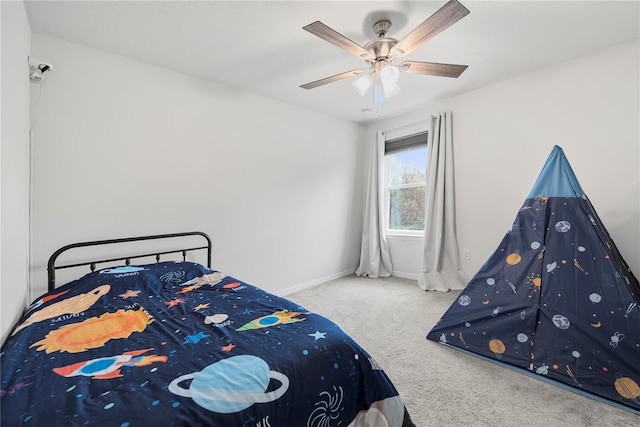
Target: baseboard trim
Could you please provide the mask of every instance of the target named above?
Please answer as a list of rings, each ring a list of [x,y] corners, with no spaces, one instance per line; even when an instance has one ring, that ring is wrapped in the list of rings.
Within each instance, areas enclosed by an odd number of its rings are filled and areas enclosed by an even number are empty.
[[[284,297],[300,291],[314,287],[327,282],[333,280],[346,276],[351,275],[355,273],[356,268],[351,269],[336,273],[320,278],[307,282],[273,292],[276,295]]]

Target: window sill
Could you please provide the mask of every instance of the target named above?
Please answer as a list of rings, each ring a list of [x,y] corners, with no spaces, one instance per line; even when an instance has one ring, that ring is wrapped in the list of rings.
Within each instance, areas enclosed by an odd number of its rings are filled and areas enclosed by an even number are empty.
[[[423,240],[424,238],[424,233],[416,234],[399,234],[386,232],[385,235],[388,241],[389,240]]]

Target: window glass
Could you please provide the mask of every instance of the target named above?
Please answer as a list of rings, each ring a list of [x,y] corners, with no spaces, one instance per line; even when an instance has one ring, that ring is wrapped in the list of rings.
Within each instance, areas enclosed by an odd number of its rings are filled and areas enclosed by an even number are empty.
[[[398,152],[390,153],[385,156],[387,176],[386,185],[386,196],[388,220],[386,229],[391,232],[415,232],[421,233],[424,229],[425,197],[427,157],[427,149],[425,145]]]

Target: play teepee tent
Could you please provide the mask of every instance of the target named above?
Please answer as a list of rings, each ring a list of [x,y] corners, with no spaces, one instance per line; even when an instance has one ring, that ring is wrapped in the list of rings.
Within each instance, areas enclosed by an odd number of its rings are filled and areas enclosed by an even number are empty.
[[[459,349],[605,401],[640,414],[640,285],[626,264],[578,182],[561,148],[555,145],[534,186],[517,215],[515,222],[495,251],[428,335],[427,339]]]

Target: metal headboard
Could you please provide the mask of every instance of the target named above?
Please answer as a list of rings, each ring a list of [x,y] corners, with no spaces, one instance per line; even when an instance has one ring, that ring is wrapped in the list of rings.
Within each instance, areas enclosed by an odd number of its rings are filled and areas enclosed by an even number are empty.
[[[155,256],[156,262],[160,262],[160,255],[182,253],[183,261],[186,260],[186,253],[191,251],[207,249],[207,267],[211,269],[212,247],[212,243],[210,237],[204,232],[195,231],[193,232],[188,232],[123,238],[81,242],[70,244],[63,247],[54,252],[49,259],[47,268],[48,272],[48,291],[55,289],[55,270],[89,265],[92,272],[95,271],[96,264],[103,263],[109,263],[124,260],[126,265],[129,265],[131,259],[141,258]],[[84,247],[114,244],[131,242],[175,238],[184,237],[186,236],[200,236],[206,240],[206,245],[171,250],[142,253],[133,255],[89,261],[79,263],[60,265],[55,265],[57,257],[67,250]]]

